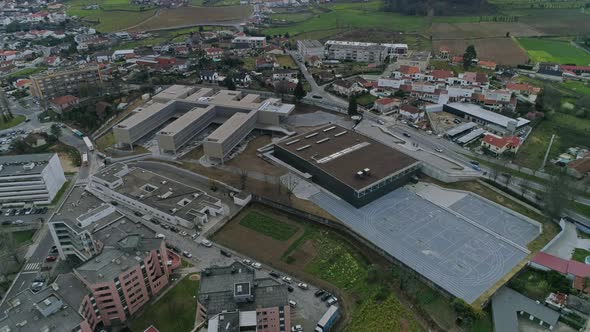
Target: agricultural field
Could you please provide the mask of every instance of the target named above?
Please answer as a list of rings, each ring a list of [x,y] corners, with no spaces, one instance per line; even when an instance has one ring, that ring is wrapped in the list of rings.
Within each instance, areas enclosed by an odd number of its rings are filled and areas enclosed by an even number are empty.
[[[530,38],[518,38],[519,43],[527,52],[532,61],[537,62],[554,62],[562,64],[590,65],[590,55],[582,50],[573,46],[567,41],[550,39]]]
[[[298,228],[292,225],[284,223],[278,223],[272,218],[258,212],[253,211],[245,215],[240,221],[240,225],[244,226],[255,231],[259,232],[276,240],[285,241],[289,239],[297,232]]]
[[[67,9],[67,14],[71,16],[76,16],[94,28],[101,32],[107,32],[123,30],[134,25],[138,24],[152,16],[156,13],[156,9],[147,7],[142,7],[131,5],[128,1],[118,0],[72,0],[65,2]],[[85,9],[85,6],[98,4],[101,9]]]
[[[249,6],[227,6],[223,7],[190,7],[174,9],[164,9],[160,10],[158,15],[137,25],[130,28],[129,31],[150,31],[188,27],[193,25],[212,24],[238,24],[244,21],[251,13],[253,9]]]
[[[590,18],[590,12],[583,12],[579,9],[545,9],[541,10],[537,9],[509,9],[501,11],[507,15],[514,15],[519,17],[519,22],[526,24],[535,29],[547,35],[570,36],[590,34],[590,24],[587,23]]]
[[[588,143],[588,137],[590,137],[590,120],[579,118],[571,115],[560,113],[555,113],[548,118],[542,121],[534,128],[532,133],[519,150],[516,156],[515,163],[524,167],[534,169],[538,169],[541,165],[553,133],[557,135],[550,152],[549,159],[554,158],[568,148],[574,146],[586,146]]]
[[[482,22],[483,23],[433,23],[427,33],[433,36],[433,40],[461,39],[459,40],[467,39],[486,38],[505,37],[507,32],[509,32],[511,36],[536,36],[543,35],[543,33],[525,24],[516,22],[512,23]]]
[[[393,34],[389,31],[373,28],[375,29],[362,29],[348,30],[333,36],[330,38],[345,41],[355,41],[362,40],[366,42],[385,43],[403,43],[408,44],[409,48],[413,50],[431,50],[431,44],[429,39],[420,34],[409,33],[397,34]]]
[[[502,38],[490,38],[467,40],[469,39],[439,40],[433,41],[433,49],[438,50],[441,46],[445,46],[450,49],[452,54],[460,55],[463,54],[467,46],[474,45],[479,59],[494,61],[500,65],[516,65],[526,63],[528,59],[526,52],[511,38],[500,37]]]

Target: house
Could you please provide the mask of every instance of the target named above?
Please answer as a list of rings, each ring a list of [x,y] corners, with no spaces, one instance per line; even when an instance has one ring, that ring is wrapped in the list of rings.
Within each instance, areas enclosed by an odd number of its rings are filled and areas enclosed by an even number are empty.
[[[71,95],[66,95],[64,96],[56,97],[49,100],[50,105],[56,113],[61,114],[65,111],[70,109],[78,105],[80,100],[76,97]]]
[[[250,75],[244,72],[240,72],[234,75],[233,75],[232,79],[236,85],[247,86],[252,82]]]
[[[535,87],[527,83],[508,83],[505,87],[507,90],[513,93],[517,93],[525,95],[536,95],[540,93],[541,92],[541,88],[537,87]]]
[[[567,164],[567,174],[577,179],[581,179],[590,173],[590,154],[585,157],[578,159],[572,161]]]
[[[316,68],[321,67],[322,63],[321,57],[314,55],[307,57],[305,61],[306,61],[309,66],[316,67]]]
[[[344,96],[349,97],[359,93],[365,90],[361,87],[355,82],[353,82],[346,80],[344,80],[340,79],[333,82],[332,85],[333,90],[337,93]]]
[[[111,52],[108,50],[103,50],[105,51],[100,51],[93,54],[94,59],[95,57],[96,62],[102,63],[103,62],[110,62],[111,60]]]
[[[373,108],[377,111],[381,113],[386,113],[391,111],[399,107],[401,101],[399,99],[391,98],[381,98],[376,100],[375,100]]]
[[[249,53],[251,49],[249,44],[247,43],[234,43],[236,44],[232,44],[232,48],[231,50],[233,53],[234,54],[238,56],[243,56]]]
[[[32,84],[30,79],[19,79],[12,84],[18,89],[24,89],[28,88]]]
[[[213,83],[218,81],[219,76],[217,72],[208,70],[202,70],[200,73],[200,80],[204,82]]]
[[[179,56],[186,57],[189,53],[189,48],[186,46],[176,46],[173,48],[175,56]]]
[[[488,61],[480,60],[478,63],[478,65],[479,67],[484,69],[495,70],[497,66],[497,64],[496,63],[492,61]]]
[[[590,74],[590,66],[584,66],[566,65],[561,65],[560,68],[563,71],[569,71],[574,73],[577,75],[586,74]]]
[[[277,81],[273,83],[274,88],[276,92],[281,93],[293,93],[297,85],[296,83],[288,81],[284,80],[286,81]]]
[[[274,57],[270,56],[264,56],[256,58],[255,65],[256,70],[258,70],[271,69],[275,67],[276,63]]]
[[[277,69],[273,72],[272,76],[272,80],[274,81],[283,80],[288,80],[292,81],[297,79],[297,76],[298,72],[294,70],[288,69]]]
[[[16,59],[16,58],[19,53],[18,51],[12,50],[3,50],[1,51],[0,52],[0,61],[7,61]]]
[[[451,63],[455,65],[463,64],[463,56],[453,56],[451,60]]]
[[[402,74],[407,76],[411,76],[420,73],[420,68],[415,66],[411,66],[403,65],[399,67],[398,71]]]
[[[581,291],[588,292],[588,288],[584,289],[585,279],[590,278],[590,265],[575,261],[570,260],[566,260],[556,256],[542,252],[538,252],[530,261],[528,265],[532,268],[544,271],[555,271],[565,276],[569,279],[574,281],[572,287]]]
[[[497,155],[500,155],[506,152],[516,153],[521,144],[520,139],[515,136],[508,136],[502,137],[491,134],[486,134],[482,140],[481,145],[482,147],[487,149]]]
[[[205,54],[207,58],[213,59],[217,59],[222,57],[224,52],[224,50],[220,48],[214,47],[210,47],[212,48],[205,48]]]
[[[53,67],[58,66],[62,63],[62,61],[59,56],[49,56],[44,59],[44,63],[45,65]]]
[[[112,55],[112,59],[116,61],[116,60],[120,60],[126,58],[127,55],[133,54],[135,53],[133,49],[124,49],[122,50],[118,50],[114,51]]]
[[[405,104],[400,107],[400,115],[407,120],[412,121],[410,122],[415,122],[423,118],[424,114],[424,112],[416,107],[413,106],[409,104]]]
[[[539,63],[539,71],[558,71],[560,70],[560,66],[558,63],[548,62],[543,62]]]
[[[449,47],[445,46],[441,46],[439,49],[438,58],[441,59],[448,60],[450,57],[450,52],[451,52]]]
[[[433,70],[430,74],[430,75],[434,81],[440,81],[442,82],[447,80],[447,79],[455,76],[453,71],[447,70],[440,70],[436,69],[438,70]]]

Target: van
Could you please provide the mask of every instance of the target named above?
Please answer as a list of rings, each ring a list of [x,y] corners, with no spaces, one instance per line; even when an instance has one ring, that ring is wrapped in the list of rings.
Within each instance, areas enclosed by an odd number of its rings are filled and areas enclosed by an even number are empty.
[[[296,308],[297,302],[293,300],[289,300],[289,302],[288,302],[290,306],[294,308],[295,306]]]

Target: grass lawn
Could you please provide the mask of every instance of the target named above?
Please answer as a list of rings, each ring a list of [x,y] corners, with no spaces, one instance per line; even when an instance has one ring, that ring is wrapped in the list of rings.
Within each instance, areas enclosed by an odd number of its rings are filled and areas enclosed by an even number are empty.
[[[557,135],[550,152],[549,159],[553,158],[566,150],[567,148],[575,146],[587,146],[590,135],[590,120],[579,118],[571,115],[560,113],[555,113],[549,118],[542,121],[534,128],[532,133],[519,150],[516,156],[515,163],[527,168],[536,169],[540,167],[549,144],[552,133]]]
[[[137,24],[154,15],[157,10],[154,8],[140,11],[140,6],[131,5],[128,1],[120,0],[70,0],[65,2],[68,16],[77,16],[83,20],[90,23],[93,27],[102,32],[119,31]],[[87,5],[99,4],[100,8],[95,10],[85,9]]]
[[[181,260],[181,267],[184,268],[188,268],[194,266],[192,263],[187,260],[183,258]]]
[[[280,222],[270,217],[257,212],[249,212],[239,223],[244,226],[268,236],[276,240],[285,241],[291,238],[299,229],[295,226]]]
[[[361,96],[356,98],[357,103],[360,105],[364,106],[368,105],[373,104],[376,99],[378,99],[378,98],[370,94],[365,94]]]
[[[57,193],[54,197],[51,203],[51,205],[54,205],[58,203],[69,186],[70,182],[69,180],[65,182]]]
[[[96,141],[96,147],[99,151],[103,151],[104,152],[108,147],[112,147],[116,142],[113,131],[109,130],[107,133],[102,136],[97,140]]]
[[[308,32],[335,29],[376,28],[384,30],[399,31],[422,31],[427,25],[426,17],[414,16],[405,16],[388,12],[381,11],[381,1],[373,1],[363,3],[344,3],[325,5],[322,7],[329,12],[321,13],[310,19],[290,25],[266,29],[263,32],[268,35],[282,35],[288,32],[292,36]]]
[[[568,81],[563,83],[563,87],[564,86],[573,91],[583,95],[590,95],[590,84],[582,82],[574,81]]]
[[[590,64],[590,54],[587,53],[571,45],[569,42],[549,39],[531,38],[518,38],[518,42],[527,52],[532,61],[537,62],[556,62],[562,64],[573,64],[586,66]]]
[[[573,201],[571,201],[569,207],[577,213],[578,213],[587,217],[590,218],[590,206]]]
[[[148,326],[153,325],[160,331],[191,331],[194,325],[196,309],[196,299],[192,296],[196,296],[199,286],[199,280],[192,280],[188,275],[177,284],[155,303],[146,306],[146,310],[129,322],[128,327],[134,332],[140,332],[145,330]]]
[[[2,117],[0,117],[0,130],[11,128],[25,121],[26,117],[23,115],[16,115],[10,120],[6,122],[5,121],[4,122]]]
[[[574,251],[572,258],[572,260],[573,260],[584,263],[587,256],[590,256],[590,251],[580,248],[575,248]]]
[[[29,68],[25,68],[14,72],[6,76],[6,78],[10,79],[11,78],[27,78],[31,75],[44,71],[48,68],[41,66],[39,67]]]
[[[287,55],[278,55],[277,57],[276,55],[276,60],[281,67],[286,68],[295,68],[297,67],[291,56]]]
[[[31,240],[36,231],[37,230],[27,230],[25,231],[13,232],[13,237],[17,245],[19,245]]]

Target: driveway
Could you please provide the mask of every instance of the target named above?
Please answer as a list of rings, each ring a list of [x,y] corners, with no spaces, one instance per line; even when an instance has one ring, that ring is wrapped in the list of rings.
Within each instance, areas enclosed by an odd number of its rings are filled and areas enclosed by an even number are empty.
[[[565,227],[562,236],[553,243],[545,252],[552,255],[565,259],[571,259],[574,250],[578,244],[578,239],[575,225],[569,222],[565,222]]]

